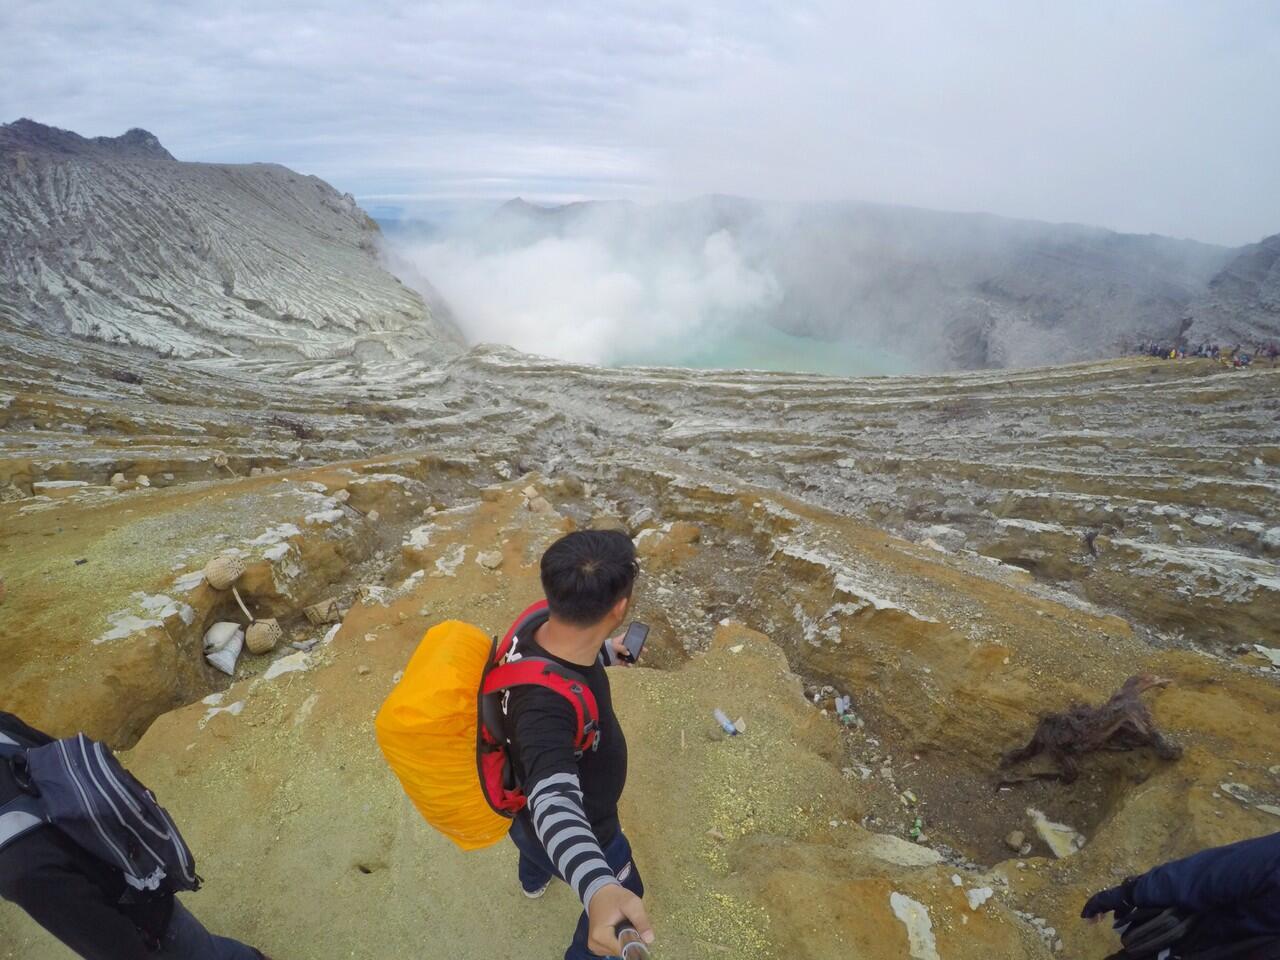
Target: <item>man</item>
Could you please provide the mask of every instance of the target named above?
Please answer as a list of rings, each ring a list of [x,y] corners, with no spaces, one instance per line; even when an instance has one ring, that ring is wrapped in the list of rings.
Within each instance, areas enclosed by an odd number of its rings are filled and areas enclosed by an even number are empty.
[[[267,960],[260,952],[233,940],[211,935],[172,895],[145,902],[121,903],[127,886],[120,871],[85,851],[55,827],[46,824],[0,847],[0,896],[25,910],[33,919],[80,957],[90,960]],[[45,745],[53,740],[12,715],[0,711],[0,743]],[[0,808],[21,793],[11,764],[0,757]]]
[[[513,655],[545,657],[583,677],[596,700],[600,726],[594,749],[575,755],[576,715],[563,695],[535,685],[512,688],[506,708],[511,763],[529,803],[514,821],[510,834],[520,852],[518,876],[526,896],[540,897],[555,876],[569,883],[585,907],[564,960],[579,960],[620,954],[614,925],[624,920],[636,928],[647,943],[654,938],[641,897],[645,889],[620,826],[617,807],[627,772],[627,743],[612,706],[606,666],[616,662],[625,649],[618,639],[609,639],[626,618],[638,569],[633,541],[618,531],[571,532],[552,545],[541,558],[541,580],[547,602],[547,613],[531,619],[517,634]]]
[[[1114,912],[1118,928],[1138,909],[1172,909],[1198,917],[1187,938],[1175,948],[1172,957],[1195,957],[1196,951],[1239,944],[1245,952],[1230,955],[1243,958],[1280,956],[1280,832],[1208,850],[1156,867],[1146,873],[1093,896],[1084,906],[1082,917],[1097,922],[1106,912]],[[1252,944],[1252,952],[1243,945]]]

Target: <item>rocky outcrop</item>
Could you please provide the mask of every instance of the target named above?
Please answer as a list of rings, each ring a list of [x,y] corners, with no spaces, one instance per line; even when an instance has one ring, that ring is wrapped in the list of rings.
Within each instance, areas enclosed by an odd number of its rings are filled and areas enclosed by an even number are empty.
[[[1207,293],[1194,304],[1191,310],[1191,321],[1186,337],[1191,343],[1216,343],[1227,347],[1243,346],[1247,351],[1268,341],[1280,341],[1280,233],[1242,249],[1209,283]]]
[[[211,164],[178,162],[146,131],[134,129],[119,137],[89,139],[27,120],[0,126],[0,319],[63,334],[140,347],[174,357],[223,356],[292,357],[440,355],[455,345],[459,337],[452,326],[433,317],[420,298],[383,269],[378,262],[379,230],[349,195],[340,194],[324,181],[272,164]]]

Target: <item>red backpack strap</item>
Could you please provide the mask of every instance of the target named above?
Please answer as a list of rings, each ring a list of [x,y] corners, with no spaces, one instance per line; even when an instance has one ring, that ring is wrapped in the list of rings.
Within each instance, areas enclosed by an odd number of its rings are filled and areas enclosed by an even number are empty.
[[[513,662],[499,664],[488,671],[481,687],[482,699],[515,686],[530,685],[542,686],[563,696],[574,709],[577,726],[575,738],[575,750],[581,753],[594,748],[599,732],[599,718],[597,702],[585,679],[579,674],[545,658],[527,657]],[[484,726],[490,727],[487,717]]]
[[[497,645],[493,660],[495,664],[502,662],[510,651],[517,633],[533,620],[540,617],[548,611],[548,602],[544,599],[531,605],[517,617],[501,642]]]

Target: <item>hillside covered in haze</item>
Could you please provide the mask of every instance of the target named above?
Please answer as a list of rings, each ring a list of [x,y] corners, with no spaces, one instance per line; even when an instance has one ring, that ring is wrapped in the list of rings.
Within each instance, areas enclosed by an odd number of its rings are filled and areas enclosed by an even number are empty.
[[[1025,366],[1109,357],[1144,339],[1253,345],[1280,332],[1276,236],[1239,250],[1151,235],[1125,235],[1098,228],[874,205],[783,205],[719,196],[657,206],[601,201],[545,208],[516,199],[491,212],[420,230],[400,225],[388,243],[350,195],[279,165],[180,163],[144,130],[91,139],[24,119],[0,127],[0,305],[17,323],[181,357],[408,357],[451,353],[462,341],[497,342],[565,359],[617,364],[791,369],[848,375]]]
[[[1263,338],[1274,340],[1280,337],[1280,233],[1239,249],[1233,257],[1210,282],[1207,292],[1192,306],[1187,337],[1195,341],[1215,341],[1225,343],[1251,342]]]
[[[1265,279],[1275,260],[1275,239],[1242,251],[1161,236],[1122,234],[1100,228],[866,204],[783,205],[712,195],[682,203],[648,206],[622,202],[586,202],[546,208],[515,199],[490,214],[438,225],[418,243],[406,226],[394,233],[395,245],[438,286],[474,339],[499,339],[530,350],[551,342],[563,323],[570,351],[595,335],[600,341],[594,355],[561,351],[554,355],[608,362],[643,362],[664,353],[678,366],[680,351],[652,346],[662,341],[731,339],[770,330],[819,341],[828,352],[887,353],[894,362],[845,372],[909,372],[1037,365],[1113,356],[1143,339],[1222,338],[1247,345],[1275,334],[1275,296]]]

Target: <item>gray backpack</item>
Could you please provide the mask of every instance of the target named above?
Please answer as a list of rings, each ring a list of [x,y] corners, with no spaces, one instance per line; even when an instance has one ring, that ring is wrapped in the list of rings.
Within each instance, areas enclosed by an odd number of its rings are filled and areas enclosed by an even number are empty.
[[[128,773],[105,746],[81,734],[66,739],[41,742],[23,734],[32,728],[0,725],[0,761],[9,764],[22,793],[0,806],[0,848],[44,825],[55,827],[87,852],[121,871],[132,899],[147,899],[198,889],[202,880],[196,875],[193,855],[168,814],[157,802],[153,794]]]

